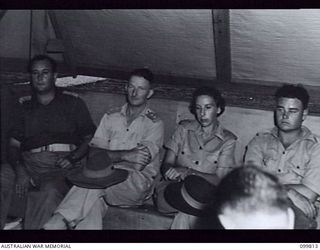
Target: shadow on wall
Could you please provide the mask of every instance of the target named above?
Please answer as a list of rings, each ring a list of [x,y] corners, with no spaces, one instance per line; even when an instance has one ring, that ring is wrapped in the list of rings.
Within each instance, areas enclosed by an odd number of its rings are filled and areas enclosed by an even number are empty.
[[[219,118],[220,121],[223,126],[238,136],[238,142],[236,150],[236,159],[238,164],[241,163],[246,146],[256,133],[272,127],[274,126],[273,119],[273,112],[260,110],[234,107],[226,107],[225,113]],[[178,101],[154,98],[150,100],[150,107],[157,112],[160,117],[164,122],[165,126],[165,141],[167,141],[175,129],[176,125],[180,120],[187,119],[194,119],[188,108],[189,103],[185,101]],[[125,103],[125,99],[124,95],[114,94],[102,92],[84,91],[78,92],[79,96],[86,102],[95,124],[98,125],[104,113],[115,107],[119,107]],[[320,135],[320,117],[312,116],[308,116],[308,117],[304,124],[311,129],[312,132]],[[2,145],[4,145],[4,141],[5,136],[2,136]],[[2,125],[2,134],[7,133],[5,132]],[[5,108],[2,104],[2,111]],[[3,123],[6,119],[2,119]],[[2,112],[3,117],[4,112]]]
[[[273,112],[267,111],[234,107],[226,107],[226,111],[219,119],[222,125],[238,136],[238,142],[236,150],[236,157],[237,163],[241,163],[246,146],[256,133],[272,127],[274,126],[273,117]],[[157,112],[165,124],[165,141],[167,141],[175,129],[177,122],[184,119],[193,119],[193,115],[189,111],[188,107],[189,103],[184,101],[177,101],[153,98],[150,102],[150,107]],[[114,94],[93,92],[86,92],[80,94],[87,103],[95,123],[98,124],[103,114],[111,107],[122,105],[126,100],[123,96]],[[304,125],[308,126],[313,132],[320,135],[320,117],[309,116],[305,122]]]

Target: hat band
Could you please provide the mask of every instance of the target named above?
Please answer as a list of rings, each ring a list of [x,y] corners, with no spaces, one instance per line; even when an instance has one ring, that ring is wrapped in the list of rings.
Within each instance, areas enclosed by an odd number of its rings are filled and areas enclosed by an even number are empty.
[[[83,175],[89,178],[102,178],[110,175],[112,171],[111,167],[107,167],[103,169],[99,170],[91,170],[85,167],[83,170]]]
[[[183,183],[181,190],[181,192],[182,196],[187,203],[192,207],[199,210],[206,209],[204,208],[208,207],[208,204],[203,203],[199,202],[189,195],[189,194],[186,189],[184,184]]]

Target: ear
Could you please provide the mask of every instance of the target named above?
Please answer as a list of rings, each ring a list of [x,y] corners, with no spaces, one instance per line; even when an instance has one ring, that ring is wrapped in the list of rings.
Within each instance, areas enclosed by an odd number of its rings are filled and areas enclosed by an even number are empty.
[[[217,109],[217,116],[220,116],[221,112],[221,108],[219,106]]]
[[[54,75],[54,80],[55,82],[58,76],[58,73],[56,73],[58,72],[54,73],[53,77]]]
[[[288,218],[288,229],[294,229],[294,226],[295,216],[294,212],[292,208],[288,208],[287,210]]]
[[[150,99],[154,93],[154,90],[152,89],[150,89],[148,95],[147,94],[147,99]]]
[[[304,121],[307,117],[308,113],[308,109],[304,109],[303,112],[302,120]]]
[[[220,221],[220,222],[225,229],[235,229],[234,226],[233,220],[231,218],[224,214],[219,214],[218,217]]]
[[[128,89],[128,84],[125,84],[125,90],[127,93]]]

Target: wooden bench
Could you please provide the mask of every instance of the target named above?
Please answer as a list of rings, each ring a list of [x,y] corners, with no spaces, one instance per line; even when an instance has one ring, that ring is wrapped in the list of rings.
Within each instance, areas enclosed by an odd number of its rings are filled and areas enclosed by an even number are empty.
[[[129,208],[109,207],[103,223],[103,229],[108,230],[166,230],[170,229],[174,216],[172,215],[165,215],[158,212],[153,205],[147,204],[136,208]]]

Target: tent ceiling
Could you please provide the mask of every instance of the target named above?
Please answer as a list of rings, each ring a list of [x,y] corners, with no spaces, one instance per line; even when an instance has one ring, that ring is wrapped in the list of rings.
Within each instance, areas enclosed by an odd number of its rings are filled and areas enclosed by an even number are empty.
[[[66,46],[64,54],[68,54],[75,66],[80,66],[127,72],[136,67],[149,67],[157,74],[161,75],[207,79],[215,79],[218,74],[219,64],[224,57],[230,59],[231,77],[231,82],[245,82],[265,85],[270,82],[277,84],[298,82],[309,85],[319,86],[318,78],[320,63],[320,10],[230,10],[230,19],[212,21],[212,10],[54,10],[59,25],[58,29]],[[7,59],[28,59],[29,55],[30,19],[30,10],[8,10],[1,20],[0,25],[0,58],[3,62]],[[220,40],[220,44],[224,42],[217,36],[224,31],[215,30],[221,21],[227,23],[230,31],[229,51],[221,51],[220,47],[214,45]],[[38,22],[43,24],[41,31],[45,31],[46,39],[54,39],[57,34],[57,27],[50,22],[50,18],[42,19],[33,19],[33,27]],[[36,41],[32,42],[32,48],[36,51]],[[45,38],[38,34],[39,39]],[[32,13],[42,12],[39,10]]]
[[[319,78],[320,58],[320,10],[232,10],[230,24],[231,38],[232,78],[244,81],[253,80],[294,83],[302,83],[312,85],[320,86]]]

